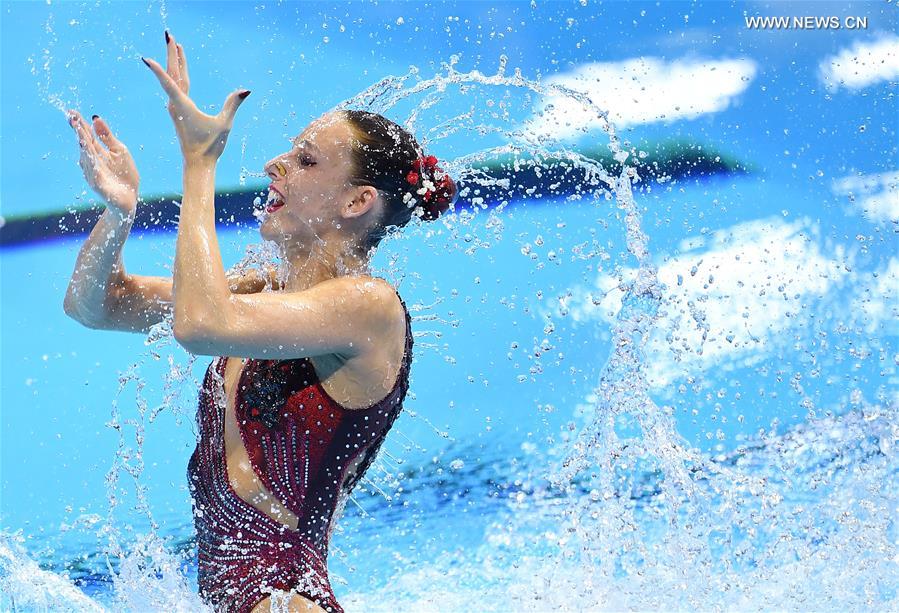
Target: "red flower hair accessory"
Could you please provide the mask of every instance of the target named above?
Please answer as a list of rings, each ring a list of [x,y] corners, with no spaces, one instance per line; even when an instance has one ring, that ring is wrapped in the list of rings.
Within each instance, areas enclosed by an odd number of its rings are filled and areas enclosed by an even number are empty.
[[[423,168],[428,170],[433,171],[438,168],[437,162],[438,162],[436,157],[432,155],[420,157],[413,162],[413,170],[419,171]]]
[[[451,178],[439,167],[437,158],[432,155],[420,157],[413,162],[412,168],[406,176],[407,182],[414,187],[421,181],[424,186],[415,192],[421,196],[424,203],[423,208],[425,220],[435,219],[442,213],[448,209],[455,192],[455,186]]]

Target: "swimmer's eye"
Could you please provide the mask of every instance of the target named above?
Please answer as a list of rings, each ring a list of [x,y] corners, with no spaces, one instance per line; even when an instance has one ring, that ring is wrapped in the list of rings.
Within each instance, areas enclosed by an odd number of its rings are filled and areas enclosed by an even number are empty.
[[[306,155],[304,155],[300,157],[300,161],[301,165],[306,166],[314,166],[316,163],[312,158]]]

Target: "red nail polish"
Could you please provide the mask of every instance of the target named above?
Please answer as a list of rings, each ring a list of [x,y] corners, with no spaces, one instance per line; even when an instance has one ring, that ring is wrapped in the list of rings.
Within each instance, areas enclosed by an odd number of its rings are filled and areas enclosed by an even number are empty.
[[[150,66],[150,65],[145,58],[141,57],[141,59],[149,68]]]
[[[99,118],[99,116],[95,114],[93,115],[92,116],[92,120],[100,119]]]
[[[252,91],[248,90],[238,94],[238,95],[241,99],[245,99],[251,92]]]
[[[167,29],[166,31],[165,29],[165,38],[167,45],[170,41],[170,36]]]

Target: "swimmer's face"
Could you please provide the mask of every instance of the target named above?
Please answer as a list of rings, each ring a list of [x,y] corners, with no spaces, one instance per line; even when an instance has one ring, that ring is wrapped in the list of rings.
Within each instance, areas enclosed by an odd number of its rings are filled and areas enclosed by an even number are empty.
[[[352,169],[351,148],[353,140],[352,130],[339,113],[329,113],[315,120],[299,135],[293,139],[293,148],[269,161],[265,166],[266,173],[271,180],[266,216],[260,228],[261,236],[267,240],[299,242],[309,247],[316,238],[328,241],[329,236],[360,230],[372,219],[368,212],[377,213],[377,190],[369,186],[350,186],[349,181]],[[272,203],[273,198],[281,199]]]

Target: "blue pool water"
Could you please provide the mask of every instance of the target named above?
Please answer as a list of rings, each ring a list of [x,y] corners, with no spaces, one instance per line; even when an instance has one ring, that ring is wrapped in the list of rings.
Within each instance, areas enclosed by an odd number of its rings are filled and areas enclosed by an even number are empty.
[[[197,47],[193,89],[217,100],[239,82],[261,94],[234,134],[218,174],[223,188],[262,186],[252,174],[312,117],[389,75],[406,74],[412,56],[422,79],[457,71],[477,87],[449,88],[417,126],[460,174],[478,166],[472,155],[503,144],[504,131],[535,117],[533,88],[483,82],[506,57],[506,72],[574,87],[579,69],[610,83],[611,90],[585,90],[616,124],[617,141],[586,119],[588,136],[563,135],[574,116],[560,115],[548,151],[632,150],[631,163],[672,136],[738,160],[749,172],[715,172],[650,181],[623,174],[613,194],[599,189],[580,198],[556,196],[481,203],[470,192],[447,222],[411,228],[383,245],[373,263],[374,272],[397,283],[414,319],[415,357],[405,409],[334,534],[329,562],[336,596],[347,610],[890,610],[899,603],[899,392],[899,273],[895,87],[899,73],[895,8],[849,3],[838,11],[872,17],[867,32],[781,32],[747,29],[742,12],[765,13],[756,6],[569,3],[431,4],[416,14],[408,4],[366,5],[367,12],[348,15],[350,5],[253,4],[3,5],[3,220],[61,210],[88,199],[57,102],[86,108],[112,87],[103,112],[135,145],[146,194],[174,193],[179,189],[177,148],[162,104],[135,104],[155,92],[129,63],[139,53],[159,55],[162,26],[168,26]],[[167,335],[129,335],[85,329],[63,315],[62,302],[82,236],[3,246],[0,354],[0,610],[199,610],[186,464],[195,444],[196,389],[210,358],[192,358]],[[163,231],[132,235],[124,251],[129,272],[170,275],[175,234]],[[222,225],[218,234],[226,269],[260,241],[253,223]],[[867,82],[832,85],[842,72],[827,69],[849,48]],[[437,125],[476,107],[458,133],[441,134]],[[412,96],[389,106],[398,118],[422,101]],[[35,191],[33,167],[59,178]],[[881,53],[886,44],[884,70],[860,60]],[[670,63],[624,68],[640,56]],[[627,106],[611,100],[623,91],[637,98]],[[441,36],[430,47],[412,29]],[[700,78],[712,97],[691,93]],[[15,77],[27,84],[10,94]]]

